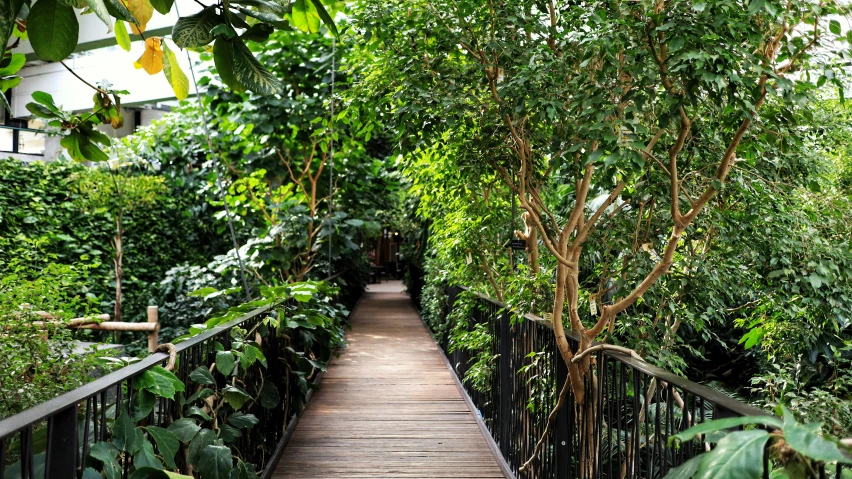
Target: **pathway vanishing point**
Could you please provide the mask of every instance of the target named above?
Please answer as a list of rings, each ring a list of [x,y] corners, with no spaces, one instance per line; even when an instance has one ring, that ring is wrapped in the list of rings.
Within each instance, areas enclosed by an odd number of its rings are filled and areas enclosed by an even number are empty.
[[[391,282],[371,286],[351,316],[352,329],[347,336],[349,344],[340,357],[332,360],[328,370],[296,429],[274,474],[273,478],[505,478],[432,338],[420,320],[400,282]]]

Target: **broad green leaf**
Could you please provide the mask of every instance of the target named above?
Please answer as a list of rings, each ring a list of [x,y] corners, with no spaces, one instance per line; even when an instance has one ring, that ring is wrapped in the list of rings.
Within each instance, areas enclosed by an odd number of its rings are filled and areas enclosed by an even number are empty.
[[[23,54],[16,53],[11,55],[11,58],[9,64],[2,68],[0,68],[0,77],[5,77],[16,74],[26,63],[26,56]]]
[[[726,429],[738,427],[746,425],[762,425],[781,429],[784,423],[778,418],[771,416],[747,416],[745,417],[738,417],[707,421],[692,427],[683,432],[671,437],[670,442],[675,440],[688,441],[699,435],[706,434]]]
[[[189,443],[202,428],[196,424],[194,420],[187,418],[181,418],[169,425],[167,429],[170,432],[180,441],[184,443]]]
[[[133,401],[131,409],[131,419],[133,422],[137,422],[148,416],[152,412],[156,402],[156,398],[153,393],[152,393],[146,389],[139,389],[135,399]]]
[[[750,4],[749,2],[748,10],[750,14],[755,14],[759,12],[763,9],[765,4],[765,0],[751,0]]]
[[[829,24],[829,28],[830,32],[836,35],[840,35],[841,33],[841,26],[839,21],[837,20],[830,20]]]
[[[703,458],[701,454],[690,459],[681,465],[669,471],[663,479],[691,479],[695,474]]]
[[[134,382],[134,388],[148,390],[156,396],[174,399],[175,392],[184,390],[184,385],[176,376],[158,365],[137,377]]]
[[[312,3],[319,17],[326,26],[332,33],[335,37],[339,37],[339,34],[333,19],[323,5],[320,0],[311,0],[311,4]]]
[[[291,14],[291,23],[297,28],[305,32],[315,33],[319,31],[320,22],[321,22],[319,14],[314,4],[311,0],[296,0],[293,4]]]
[[[115,35],[117,44],[124,50],[128,52],[131,50],[131,40],[124,21],[120,20],[116,20],[114,27]]]
[[[122,0],[105,0],[105,5],[110,15],[119,20],[127,22],[131,24],[138,24],[138,22]]]
[[[73,52],[77,45],[79,32],[79,25],[73,8],[62,4],[55,0],[38,0],[31,8],[27,21],[30,43],[37,56],[43,61],[60,61],[65,59]]]
[[[151,435],[157,445],[159,452],[166,464],[170,468],[176,468],[175,460],[175,456],[180,446],[178,439],[173,433],[166,429],[155,426],[149,426],[145,428],[150,436]]]
[[[207,45],[215,39],[211,30],[218,25],[221,21],[215,12],[215,7],[209,7],[193,15],[179,18],[175,24],[172,31],[172,40],[179,48],[195,48]]]
[[[128,453],[133,454],[141,448],[144,438],[141,430],[135,427],[125,407],[122,405],[119,416],[114,423],[113,429],[112,444],[120,450]]]
[[[224,375],[228,376],[233,372],[235,365],[235,359],[233,354],[229,351],[221,351],[217,352],[215,361],[217,370]]]
[[[194,297],[204,297],[210,294],[218,292],[217,288],[209,287],[205,287],[191,292],[187,294],[187,296]]]
[[[207,385],[215,385],[215,380],[212,375],[207,368],[200,366],[194,370],[189,374],[189,379],[198,384]]]
[[[204,450],[207,446],[213,445],[216,439],[216,434],[213,430],[204,428],[200,430],[193,438],[189,445],[187,453],[187,460],[193,467],[198,468],[201,462],[203,456]]]
[[[151,4],[155,10],[164,15],[168,14],[171,10],[174,2],[174,0],[150,0]]]
[[[852,464],[852,459],[843,454],[837,444],[823,437],[818,434],[822,423],[815,423],[807,425],[797,424],[794,415],[784,406],[784,438],[788,445],[801,454],[811,459],[828,463]]]
[[[250,397],[246,392],[239,388],[235,386],[227,386],[223,391],[226,401],[236,410],[240,409],[250,398]]]
[[[213,50],[214,60],[217,72],[223,83],[236,92],[242,92],[246,89],[236,78],[234,72],[234,48],[231,40],[221,37],[216,39]]]
[[[198,417],[207,421],[211,421],[213,418],[202,409],[197,406],[190,406],[188,409],[186,414],[189,416],[194,416]]]
[[[200,398],[206,398],[214,394],[214,391],[208,388],[204,388],[199,390],[188,398],[185,403],[190,404]]]
[[[229,415],[227,420],[229,424],[230,424],[237,428],[246,429],[250,428],[259,423],[257,417],[252,414],[248,414],[236,412],[230,415]]]
[[[184,475],[179,473],[161,470],[151,467],[142,467],[133,472],[130,476],[130,479],[194,479],[193,476]]]
[[[0,39],[3,45],[7,45],[16,21],[17,15],[24,4],[24,0],[9,0],[4,2],[0,7]]]
[[[119,450],[111,444],[107,442],[97,442],[90,447],[89,454],[92,457],[104,463],[113,461],[119,456]]]
[[[263,407],[269,409],[277,406],[280,401],[280,396],[277,388],[272,382],[266,381],[261,390],[260,398],[260,402]]]
[[[696,479],[761,479],[763,472],[763,463],[764,449],[769,438],[769,433],[764,430],[748,430],[746,431],[736,431],[728,434],[720,440],[714,449],[709,452],[703,454],[703,458],[695,475]]]
[[[90,467],[87,467],[83,472],[83,474],[82,479],[103,479],[103,477],[100,472]]]
[[[112,30],[113,19],[110,15],[104,0],[85,0],[90,9],[102,20],[107,27],[107,32],[111,32]]]
[[[181,69],[175,54],[167,45],[165,41],[162,44],[164,57],[163,68],[163,72],[172,88],[178,100],[182,100],[187,98],[189,93],[189,80]]]
[[[199,472],[204,479],[229,479],[233,465],[233,458],[229,447],[225,446],[221,446],[209,445],[204,448],[199,466]]]
[[[141,468],[148,467],[160,470],[164,468],[163,464],[157,457],[154,451],[153,446],[149,441],[143,441],[142,447],[133,456],[133,463],[136,468]]]
[[[262,95],[272,95],[279,92],[283,87],[280,81],[258,61],[244,43],[240,39],[233,40],[233,73],[236,80],[247,89],[255,93]]]
[[[131,29],[133,33],[138,35],[146,30],[148,21],[152,18],[154,9],[149,0],[117,0],[124,2],[126,8],[137,22],[131,22]]]

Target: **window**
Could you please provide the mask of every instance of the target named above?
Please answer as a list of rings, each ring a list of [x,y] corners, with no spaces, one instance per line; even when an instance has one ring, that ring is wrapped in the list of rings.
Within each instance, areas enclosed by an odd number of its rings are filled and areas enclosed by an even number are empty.
[[[0,124],[0,151],[8,153],[15,153],[44,156],[45,142],[46,135],[44,131],[45,126],[43,121],[39,119],[26,120],[10,118],[8,112],[4,109],[2,117],[3,120]],[[12,99],[11,90],[6,92],[7,100],[11,104]]]

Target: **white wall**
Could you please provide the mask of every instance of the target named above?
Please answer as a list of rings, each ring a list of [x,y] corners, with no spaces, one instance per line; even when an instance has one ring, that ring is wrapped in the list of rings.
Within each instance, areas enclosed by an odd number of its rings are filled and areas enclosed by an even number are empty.
[[[75,51],[79,52],[116,44],[114,34],[109,32],[105,24],[94,14],[81,15],[78,10],[77,15],[79,25],[78,46]],[[153,16],[146,26],[145,36],[161,36],[170,34],[171,28],[177,20],[178,16],[175,10],[179,10],[183,17],[200,11],[202,7],[193,0],[176,0],[175,5],[167,16],[154,11]],[[15,53],[34,54],[29,41],[22,41],[14,51]],[[134,41],[139,39],[138,35],[133,37]],[[15,39],[11,38],[9,44],[13,43]]]
[[[132,65],[145,49],[141,42],[134,42],[130,53],[115,47],[91,51],[86,55],[74,57],[64,62],[78,75],[91,84],[99,85],[105,81],[111,84],[114,89],[130,91],[128,95],[122,96],[122,105],[140,105],[175,99],[174,93],[164,74],[150,75],[142,69],[137,69]],[[32,101],[32,92],[43,91],[52,95],[56,104],[67,110],[73,111],[92,110],[94,90],[75,77],[60,64],[50,63],[41,65],[24,67],[20,72],[23,79],[20,85],[12,90],[13,117],[22,118],[31,116],[25,105]],[[190,73],[188,61],[185,52],[177,51],[176,56],[190,83],[190,95],[195,95],[195,90]],[[197,63],[198,55],[191,51],[192,60]],[[196,64],[196,73],[200,75],[199,68]]]

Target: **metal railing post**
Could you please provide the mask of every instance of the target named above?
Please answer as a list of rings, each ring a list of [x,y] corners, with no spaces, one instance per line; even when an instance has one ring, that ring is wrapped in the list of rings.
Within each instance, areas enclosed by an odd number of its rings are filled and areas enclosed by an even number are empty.
[[[78,435],[77,428],[77,408],[75,403],[49,418],[48,425],[45,471],[45,478],[72,478],[77,477],[77,458],[78,450],[77,439]]]
[[[503,456],[508,458],[512,452],[511,447],[512,401],[512,385],[511,362],[512,338],[509,313],[502,313],[497,319],[499,323],[499,358],[498,363],[500,396],[499,401],[499,425],[500,429],[499,444]]]
[[[557,413],[555,421],[555,428],[554,432],[555,448],[556,479],[568,479],[571,455],[569,447],[570,443],[569,438],[569,409],[573,406],[569,398],[563,406]],[[553,354],[556,365],[555,392],[557,396],[568,379],[568,369],[554,342]]]

